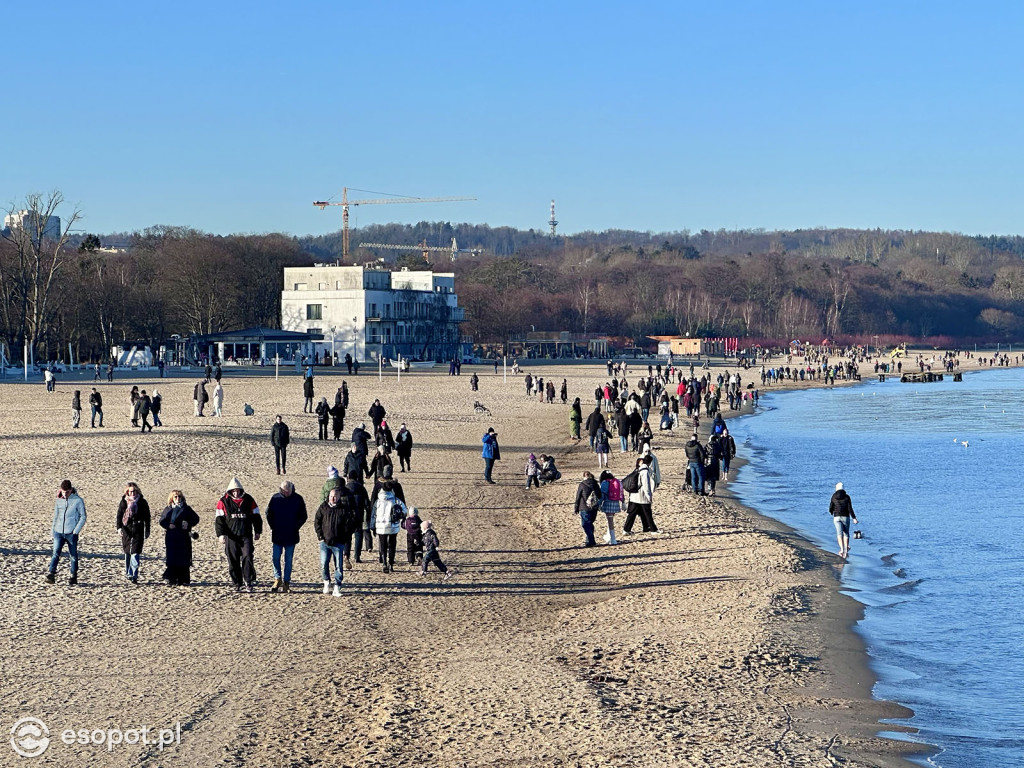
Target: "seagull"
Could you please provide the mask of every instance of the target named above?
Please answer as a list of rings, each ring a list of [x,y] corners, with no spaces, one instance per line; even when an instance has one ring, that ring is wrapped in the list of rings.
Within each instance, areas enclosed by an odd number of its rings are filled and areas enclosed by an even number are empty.
[[[961,443],[966,449],[969,445],[969,444],[967,440],[961,441]]]

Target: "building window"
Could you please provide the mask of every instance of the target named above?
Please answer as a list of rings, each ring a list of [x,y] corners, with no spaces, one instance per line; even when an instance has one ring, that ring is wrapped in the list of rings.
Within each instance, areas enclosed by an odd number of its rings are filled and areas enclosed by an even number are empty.
[[[341,290],[342,288],[342,281],[338,280],[337,282],[336,280],[336,290]]]
[[[322,334],[322,329],[320,328],[307,328],[307,333],[312,334]]]
[[[322,320],[322,304],[308,304],[306,307],[306,320]]]
[[[294,286],[294,290],[297,291],[306,290],[307,288],[307,284],[305,283],[295,283]]]
[[[376,303],[371,303],[370,306],[369,317],[378,317],[377,311],[377,307]]]
[[[327,290],[328,286],[329,285],[325,282],[322,282],[318,283],[318,289],[322,291]]]

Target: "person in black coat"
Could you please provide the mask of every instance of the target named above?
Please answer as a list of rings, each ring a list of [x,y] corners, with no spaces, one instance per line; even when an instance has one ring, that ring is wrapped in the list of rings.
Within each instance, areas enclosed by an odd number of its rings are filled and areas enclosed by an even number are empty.
[[[366,430],[365,422],[354,429],[350,441],[358,447],[358,451],[364,455],[364,458],[368,453],[368,443],[371,437],[370,433]]]
[[[345,488],[353,500],[354,510],[357,523],[353,531],[354,539],[355,562],[361,562],[361,553],[365,545],[365,551],[372,552],[373,548],[372,530],[370,526],[371,512],[372,508],[365,488],[357,473],[352,473],[348,478]],[[352,552],[352,547],[348,546],[347,552]],[[345,566],[350,567],[347,561],[347,557]]]
[[[835,491],[830,500],[829,512],[832,516],[836,530],[840,557],[847,558],[849,553],[850,525],[851,519],[854,524],[858,523],[852,504],[852,500],[841,482],[836,484]]]
[[[590,440],[589,440],[591,449],[594,449],[595,439],[599,431],[606,428],[605,418],[600,409],[599,403],[588,417],[585,426],[588,432]]]
[[[117,510],[116,529],[120,534],[125,560],[125,578],[134,584],[138,583],[141,555],[144,542],[150,535],[151,515],[148,503],[144,498],[138,485],[129,481]]]
[[[413,438],[405,423],[402,423],[395,439],[396,452],[399,458],[400,464],[400,471],[405,472],[407,468],[411,472],[411,452],[413,444]]]
[[[360,451],[359,443],[353,442],[349,452],[346,455],[343,467],[343,476],[348,478],[355,474],[360,483],[364,478],[370,475],[370,469],[367,467],[365,454]]]
[[[332,421],[333,437],[335,441],[340,441],[341,434],[343,430],[346,411],[341,398],[341,391],[339,388],[334,405],[329,411]]]
[[[373,404],[368,411],[368,413],[374,426],[374,432],[376,432],[386,415],[386,410],[380,403],[379,399],[375,399]]]
[[[281,415],[276,415],[275,422],[272,427],[270,439],[275,451],[275,461],[278,475],[286,473],[287,453],[287,447],[290,441],[290,434],[288,426],[284,423]]]
[[[72,405],[73,428],[78,429],[79,427],[82,409],[81,400],[81,395],[80,390],[74,390]]]
[[[313,413],[314,411],[313,401],[314,395],[313,379],[311,375],[307,375],[303,381],[304,406],[303,413]]]
[[[307,509],[303,497],[294,490],[294,485],[287,480],[280,484],[280,490],[271,497],[266,509],[266,521],[272,532],[272,558],[274,577],[271,592],[288,592],[290,586],[294,549],[300,538],[300,529],[308,519]],[[284,557],[284,568],[282,573],[281,562],[282,553]]]
[[[330,408],[324,396],[317,405],[315,411],[318,418],[318,440],[328,440],[328,427],[330,416]]]
[[[166,567],[162,579],[169,585],[190,586],[190,569],[192,562],[192,540],[199,537],[195,530],[200,521],[199,515],[186,503],[184,494],[179,490],[173,490],[168,497],[168,505],[164,508],[158,524],[165,530]]]
[[[578,487],[574,507],[575,512],[579,515],[586,538],[585,547],[597,546],[594,537],[594,523],[601,508],[602,493],[598,482],[588,470]],[[592,493],[596,496],[597,504],[592,510],[588,508],[587,501]]]

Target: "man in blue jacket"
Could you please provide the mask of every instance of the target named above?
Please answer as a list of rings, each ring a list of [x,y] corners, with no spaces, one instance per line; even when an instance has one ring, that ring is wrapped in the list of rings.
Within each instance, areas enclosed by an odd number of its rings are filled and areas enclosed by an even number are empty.
[[[70,480],[65,479],[61,484],[55,505],[55,511],[52,525],[53,543],[52,555],[46,579],[49,584],[55,583],[56,570],[62,550],[67,544],[70,563],[70,572],[69,585],[76,585],[78,568],[78,537],[86,522],[86,514],[84,502],[73,487]]]
[[[307,510],[303,497],[294,491],[294,485],[286,480],[280,486],[280,490],[271,497],[266,510],[266,520],[272,532],[272,558],[274,577],[271,592],[289,592],[295,545],[300,541],[299,531],[308,519]],[[284,557],[284,568],[282,574],[281,561],[282,553]]]
[[[485,462],[484,478],[487,483],[495,484],[491,477],[493,467],[495,461],[500,460],[500,451],[496,434],[494,428],[489,428],[487,432],[482,439],[483,446],[482,451],[482,456]]]

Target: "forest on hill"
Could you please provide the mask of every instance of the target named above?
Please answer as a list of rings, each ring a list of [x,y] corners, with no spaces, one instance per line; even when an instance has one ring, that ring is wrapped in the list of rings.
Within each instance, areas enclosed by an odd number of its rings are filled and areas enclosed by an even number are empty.
[[[374,252],[357,246],[362,242],[449,247],[454,236],[460,248],[481,250],[452,260],[444,253],[431,253],[434,269],[455,272],[458,297],[468,316],[462,331],[480,343],[521,338],[527,331],[568,331],[635,340],[647,335],[738,336],[759,344],[830,338],[890,344],[900,341],[948,345],[1016,341],[1024,335],[1024,238],[969,236],[952,233],[838,229],[647,232],[611,230],[554,237],[543,231],[423,221],[415,225],[375,225],[351,231],[355,264],[384,258],[391,267],[428,268],[419,250]],[[173,334],[203,333],[279,323],[282,267],[341,260],[341,232],[299,238],[277,234],[217,236],[182,227],[154,227],[141,232],[67,236],[61,243],[29,242],[8,230],[0,240],[0,332],[8,350],[18,350],[27,339],[41,357],[61,353],[70,342],[80,357],[106,354],[112,344],[127,340],[154,343]]]

